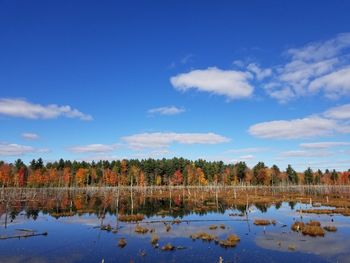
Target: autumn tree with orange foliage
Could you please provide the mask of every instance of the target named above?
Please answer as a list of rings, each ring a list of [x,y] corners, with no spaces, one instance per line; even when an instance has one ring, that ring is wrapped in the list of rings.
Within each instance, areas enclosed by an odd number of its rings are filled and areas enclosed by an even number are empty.
[[[196,176],[198,179],[199,186],[200,185],[204,186],[208,185],[208,180],[207,180],[203,171],[200,167],[198,167],[195,172]]]
[[[137,180],[137,185],[143,187],[145,187],[147,184],[146,178],[144,173],[145,172],[141,171]]]
[[[82,187],[86,185],[87,179],[87,169],[81,168],[79,168],[76,173],[75,180],[76,185],[80,187]]]
[[[116,186],[118,184],[118,180],[117,173],[114,171],[109,169],[105,169],[103,173],[104,175],[104,183],[109,186]]]
[[[188,165],[184,168],[186,169],[187,179],[187,185],[193,185],[197,184],[198,180],[197,179],[199,178],[196,178],[196,173],[195,175],[194,167],[192,165]]]
[[[11,184],[11,169],[10,165],[6,164],[4,164],[0,166],[0,184],[4,186],[10,186]]]
[[[71,171],[70,167],[65,167],[63,171],[63,183],[65,187],[66,187],[70,186],[71,180]]]
[[[122,160],[121,163],[121,168],[119,181],[119,185],[127,185],[128,183],[127,173],[128,171],[128,165],[126,160]]]
[[[183,176],[180,170],[179,170],[175,171],[175,172],[171,179],[171,184],[174,185],[182,185],[183,183]]]

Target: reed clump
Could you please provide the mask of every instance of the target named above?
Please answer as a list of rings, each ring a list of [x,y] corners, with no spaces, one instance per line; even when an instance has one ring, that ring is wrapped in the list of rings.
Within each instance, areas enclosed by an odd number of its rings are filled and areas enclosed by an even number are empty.
[[[295,221],[291,227],[292,230],[295,231],[301,231],[301,229],[305,227],[305,223],[297,221],[296,222]]]
[[[235,247],[240,240],[240,239],[237,235],[233,234],[231,234],[226,238],[228,239],[219,241],[219,245],[222,247],[228,248],[231,247]]]
[[[309,209],[297,210],[297,211],[302,213],[317,214],[329,214],[327,215],[335,214],[339,214],[345,216],[350,216],[350,209],[346,208],[337,208],[333,209]]]
[[[110,232],[112,229],[111,225],[109,224],[105,225],[101,225],[100,229],[104,231],[106,231]]]
[[[156,245],[158,243],[159,239],[158,235],[154,233],[155,234],[152,234],[151,240],[151,244],[154,245]]]
[[[193,234],[189,237],[193,239],[193,240],[198,239],[200,239],[204,241],[208,241],[208,242],[212,241],[216,239],[216,236],[209,234],[205,232],[198,232],[200,233]]]
[[[126,239],[125,238],[121,238],[120,240],[119,238],[118,245],[120,248],[124,248],[127,244]]]
[[[309,226],[316,226],[320,227],[321,225],[322,224],[318,221],[315,221],[311,220],[306,224]]]
[[[143,220],[144,219],[144,215],[142,214],[136,214],[134,215],[119,215],[119,221],[126,222],[138,222]]]
[[[325,233],[324,229],[321,227],[321,223],[320,222],[311,220],[307,223],[300,222],[298,221],[293,224],[291,228],[294,231],[300,232],[304,235],[312,236],[314,237],[318,236],[322,236],[322,238],[325,234]]]
[[[148,232],[150,230],[147,228],[145,228],[139,225],[138,224],[135,228],[135,232],[137,233],[144,234]]]
[[[166,251],[170,251],[175,250],[175,248],[172,244],[168,243],[162,247],[161,250]]]
[[[317,214],[333,214],[335,213],[335,209],[304,209],[300,210],[298,210],[296,211],[302,213]]]
[[[325,231],[319,226],[306,225],[301,231],[303,235],[307,235],[315,237],[318,236],[322,236],[322,238],[325,234]]]
[[[254,221],[254,225],[263,226],[270,225],[272,222],[270,220],[260,219],[255,219]]]
[[[337,230],[338,229],[334,226],[324,226],[323,229],[329,232],[336,232]]]

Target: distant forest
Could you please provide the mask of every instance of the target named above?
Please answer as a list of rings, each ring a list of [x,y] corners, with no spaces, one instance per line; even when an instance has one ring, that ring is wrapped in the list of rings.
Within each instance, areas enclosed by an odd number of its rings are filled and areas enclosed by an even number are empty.
[[[349,184],[350,170],[346,171],[326,170],[322,172],[321,170],[313,171],[310,167],[302,173],[296,172],[290,164],[283,172],[276,164],[269,168],[262,162],[257,163],[254,167],[249,168],[244,161],[233,164],[225,164],[221,161],[215,161],[211,162],[203,160],[193,161],[181,158],[154,160],[156,159],[103,161],[89,163],[84,161],[80,162],[60,159],[59,161],[44,164],[43,159],[31,160],[28,166],[19,159],[12,163],[0,162],[0,186],[5,187],[74,187],[97,186],[147,186],[154,185],[159,186],[166,185],[170,186],[189,185],[193,186],[200,185],[237,185],[241,184],[250,185],[308,184]]]

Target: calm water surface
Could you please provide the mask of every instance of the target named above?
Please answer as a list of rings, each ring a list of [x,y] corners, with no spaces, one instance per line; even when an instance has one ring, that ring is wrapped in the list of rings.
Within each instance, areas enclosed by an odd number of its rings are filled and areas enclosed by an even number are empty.
[[[220,257],[227,262],[350,262],[350,218],[339,215],[329,215],[299,214],[296,210],[310,208],[311,204],[291,203],[285,202],[261,206],[249,205],[248,215],[238,216],[245,211],[245,207],[225,205],[225,200],[217,200],[213,203],[206,199],[208,205],[203,207],[203,201],[200,209],[191,205],[191,209],[186,208],[186,203],[164,198],[158,200],[146,198],[142,200],[138,199],[132,204],[134,210],[130,211],[130,199],[121,205],[115,206],[115,198],[109,198],[109,203],[104,205],[104,201],[96,197],[92,204],[91,197],[79,195],[80,203],[71,196],[65,201],[64,205],[53,202],[50,207],[41,207],[43,202],[23,202],[11,203],[12,209],[2,207],[0,237],[10,237],[27,233],[23,229],[42,233],[47,232],[48,236],[37,236],[22,238],[0,239],[0,262],[103,262],[163,262],[219,262]],[[291,231],[291,226],[295,220],[309,221],[310,219],[319,221],[324,225],[333,225],[339,228],[337,232],[326,232],[325,237],[309,237]],[[236,234],[241,240],[234,248],[223,248],[214,242],[205,242],[201,240],[192,240],[189,235],[204,231],[224,240],[228,234]],[[132,214],[142,213],[146,215],[139,225],[153,230],[159,237],[158,246],[152,246],[151,241],[152,233],[141,234],[135,233],[136,223],[121,222],[116,214]],[[254,219],[276,220],[276,225],[260,226],[253,225]],[[168,243],[179,248],[172,251],[162,251],[161,247]],[[177,218],[182,222],[175,224],[169,223],[171,229],[167,231],[164,221],[172,221]],[[126,238],[127,244],[123,249],[117,245],[120,238]],[[208,226],[225,224],[225,229],[210,230]],[[100,225],[110,225],[114,231],[101,230]]]

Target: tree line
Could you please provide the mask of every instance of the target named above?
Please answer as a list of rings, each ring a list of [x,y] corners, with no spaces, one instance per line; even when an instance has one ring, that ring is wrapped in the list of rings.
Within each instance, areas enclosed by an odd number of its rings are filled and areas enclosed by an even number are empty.
[[[226,164],[221,161],[189,160],[182,158],[165,159],[123,160],[90,162],[80,161],[61,160],[44,164],[43,159],[32,160],[28,166],[20,158],[12,163],[0,162],[0,186],[5,187],[74,187],[97,186],[130,186],[171,185],[175,186],[182,185],[200,186],[213,185],[237,185],[241,184],[258,185],[303,184],[348,184],[350,180],[350,170],[341,172],[334,170],[314,171],[310,167],[303,172],[296,172],[290,164],[283,172],[276,164],[269,168],[261,161],[250,169],[245,162],[238,162],[234,164]]]

